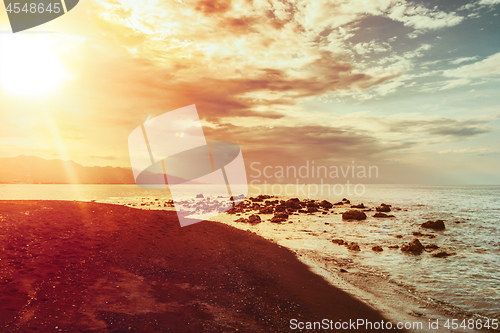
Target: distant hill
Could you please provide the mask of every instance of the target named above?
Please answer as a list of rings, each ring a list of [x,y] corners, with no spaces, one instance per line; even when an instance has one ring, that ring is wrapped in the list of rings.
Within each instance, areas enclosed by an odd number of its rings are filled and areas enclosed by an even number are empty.
[[[57,160],[47,160],[33,156],[26,156],[22,155],[14,158],[0,158],[0,183],[53,184],[68,184],[72,183],[89,184],[135,184],[132,172],[130,168],[111,167],[110,166],[102,167],[86,167],[72,161]]]

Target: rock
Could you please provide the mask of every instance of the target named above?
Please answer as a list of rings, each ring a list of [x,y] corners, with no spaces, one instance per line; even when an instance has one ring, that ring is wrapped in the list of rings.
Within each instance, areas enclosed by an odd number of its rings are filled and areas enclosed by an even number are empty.
[[[350,201],[348,199],[344,198],[343,197],[342,201],[347,204],[350,204]]]
[[[354,242],[350,242],[352,243],[346,244],[347,249],[353,251],[360,251],[360,248],[358,244]]]
[[[401,235],[397,235],[394,237],[399,238],[403,238],[403,236]]]
[[[259,214],[273,214],[274,212],[274,208],[270,206],[265,206],[267,207],[264,207],[259,210]]]
[[[204,198],[204,195],[202,194],[198,194],[197,193],[196,198]]]
[[[297,198],[292,198],[285,202],[284,205],[285,206],[288,208],[295,210],[297,210],[301,209],[300,200]]]
[[[392,246],[388,246],[388,248],[393,249],[397,249],[400,247],[397,245],[390,245]]]
[[[345,273],[349,272],[348,271],[344,269],[340,269],[340,272]]]
[[[308,206],[307,208],[307,212],[310,213],[318,212],[319,211],[317,207]]]
[[[428,244],[430,245],[426,245],[425,248],[426,249],[431,250],[440,248],[435,244]]]
[[[343,203],[345,202],[336,202],[338,203],[334,203],[333,205],[338,205],[336,206],[341,205],[345,204]]]
[[[323,214],[324,215],[328,214],[329,213],[325,211],[321,213]]]
[[[345,240],[339,239],[333,239],[332,242],[339,245],[342,245],[347,244],[343,241]]]
[[[277,212],[270,221],[273,223],[277,223],[286,222],[284,221],[288,220],[289,215],[287,213]]]
[[[250,223],[255,224],[260,223],[262,222],[260,216],[254,214],[254,215],[249,216],[248,220],[249,220]]]
[[[365,220],[366,218],[366,214],[363,212],[355,210],[350,210],[348,211],[343,213],[342,215],[342,219],[347,220]]]
[[[435,238],[437,236],[430,234],[426,234],[416,231],[417,232],[412,232],[413,235],[417,237],[423,237],[423,236],[431,238]]]
[[[251,210],[260,210],[261,206],[259,204],[255,203],[251,208]]]
[[[440,251],[442,252],[435,253],[430,256],[438,258],[444,258],[449,256],[453,254],[450,254],[444,251]]]
[[[383,204],[375,209],[377,210],[375,211],[380,212],[390,212],[391,210],[390,205],[387,205]]]
[[[430,221],[426,222],[421,225],[423,228],[427,228],[437,230],[444,230],[445,228],[444,221],[442,220],[437,220],[435,221]]]
[[[401,248],[401,251],[416,254],[420,254],[423,252],[424,248],[423,246],[417,238],[414,239],[414,240],[407,245],[403,245]]]
[[[326,200],[324,200],[319,204],[322,208],[327,209],[329,209],[333,207],[333,204]]]
[[[394,215],[390,215],[383,213],[377,212],[379,213],[374,214],[373,217],[378,218],[392,218],[396,217]]]
[[[246,223],[248,222],[248,220],[242,217],[243,218],[240,218],[236,220],[235,221],[235,222]]]
[[[275,208],[275,212],[285,212],[287,211],[287,207],[284,205],[277,205]]]
[[[366,208],[362,202],[361,204],[357,205],[351,205],[351,208],[357,208],[362,209]]]
[[[377,245],[378,246],[374,246],[373,245],[372,250],[378,252],[382,252],[383,250],[383,248],[382,247]]]

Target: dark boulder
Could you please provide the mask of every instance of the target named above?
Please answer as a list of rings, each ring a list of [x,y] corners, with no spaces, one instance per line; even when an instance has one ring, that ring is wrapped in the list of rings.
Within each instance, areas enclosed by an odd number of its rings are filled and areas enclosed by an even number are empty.
[[[421,226],[424,228],[432,229],[437,230],[444,230],[445,228],[444,221],[442,220],[437,220],[435,221],[429,221],[422,224]]]
[[[270,206],[265,206],[267,207],[264,207],[259,210],[259,214],[273,214],[274,212],[274,208]]]
[[[389,212],[391,211],[391,207],[392,206],[383,204],[375,209],[377,210],[375,211],[380,212]]]
[[[283,213],[277,212],[270,221],[273,223],[277,223],[286,222],[284,221],[288,220],[289,215],[287,213]]]
[[[333,207],[333,204],[326,200],[322,200],[324,201],[321,201],[319,205],[324,209],[329,209]]]
[[[318,212],[319,211],[317,207],[309,206],[307,208],[307,212],[310,213]]]
[[[424,248],[423,246],[418,239],[414,239],[413,241],[406,245],[404,245],[401,247],[401,251],[409,253],[417,254],[421,254],[423,252]]]
[[[342,219],[347,220],[365,220],[366,218],[366,214],[363,212],[355,210],[350,210],[348,211],[343,213],[342,215]]]
[[[254,215],[249,216],[248,221],[253,224],[261,223],[262,222],[260,216],[254,214]]]

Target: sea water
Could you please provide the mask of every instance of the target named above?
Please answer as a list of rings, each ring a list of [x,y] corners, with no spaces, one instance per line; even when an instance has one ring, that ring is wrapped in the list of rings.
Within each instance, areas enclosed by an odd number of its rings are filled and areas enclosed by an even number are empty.
[[[292,249],[308,249],[327,254],[331,252],[340,260],[347,260],[371,270],[381,272],[394,282],[409,285],[438,303],[451,305],[470,315],[479,314],[494,318],[500,318],[500,186],[428,186],[406,185],[367,185],[361,190],[335,194],[330,185],[305,189],[297,185],[282,187],[263,186],[250,186],[250,195],[273,194],[284,200],[290,198],[328,200],[333,203],[345,197],[353,204],[363,203],[372,209],[382,203],[392,205],[392,213],[396,218],[383,219],[373,218],[374,210],[367,212],[368,220],[361,222],[346,222],[341,219],[341,212],[345,211],[347,207],[335,206],[330,215],[318,213],[310,215],[303,214],[290,216],[290,223],[277,224],[266,222],[271,216],[262,215],[264,223],[245,228],[253,228],[262,235]],[[69,200],[105,202],[149,209],[165,209],[163,203],[171,199],[169,191],[142,189],[134,185],[0,185],[0,200]],[[425,245],[436,244],[442,250],[454,255],[446,258],[435,258],[426,253],[419,255],[410,255],[387,246],[405,244],[417,238]],[[420,228],[423,221],[443,219],[447,228],[443,231],[431,231]],[[361,248],[361,252],[353,252],[330,242],[334,238],[340,238],[350,242],[357,242]],[[233,215],[224,214],[214,219],[230,224],[238,217]],[[417,237],[412,234],[419,231],[426,234],[435,234],[436,238]],[[373,245],[381,245],[385,250],[380,253],[370,250]]]

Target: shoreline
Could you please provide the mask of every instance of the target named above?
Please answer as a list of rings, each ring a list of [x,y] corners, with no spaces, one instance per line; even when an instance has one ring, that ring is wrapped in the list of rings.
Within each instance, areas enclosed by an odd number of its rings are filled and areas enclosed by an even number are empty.
[[[316,250],[294,249],[288,248],[296,254],[297,259],[307,265],[311,271],[325,279],[330,284],[343,290],[359,300],[382,313],[394,322],[417,322],[422,323],[424,329],[408,330],[410,332],[450,332],[449,330],[426,329],[429,320],[444,322],[449,319],[468,319],[472,317],[462,314],[458,308],[452,309],[450,305],[442,303],[438,305],[425,300],[426,295],[417,292],[411,287],[387,278],[383,273],[367,270],[358,263],[340,263],[346,260],[338,259],[333,255],[322,255]],[[231,225],[242,230],[249,230],[279,245],[284,246],[275,240],[264,235],[246,228],[242,224],[236,225],[218,221],[224,224]],[[456,329],[451,332],[485,332],[486,330]],[[332,267],[331,261],[339,263]]]
[[[2,277],[0,284],[0,332],[50,332],[55,331],[76,332],[85,331],[90,332],[133,331],[232,332],[236,330],[247,332],[290,331],[290,320],[296,319],[302,322],[313,322],[328,318],[333,322],[363,319],[372,322],[388,321],[385,316],[342,290],[331,285],[298,260],[293,252],[254,234],[218,223],[206,221],[184,228],[180,228],[175,212],[140,210],[118,205],[63,201],[0,201],[0,240],[2,244],[0,266]],[[372,330],[361,327],[355,331],[368,332]]]

